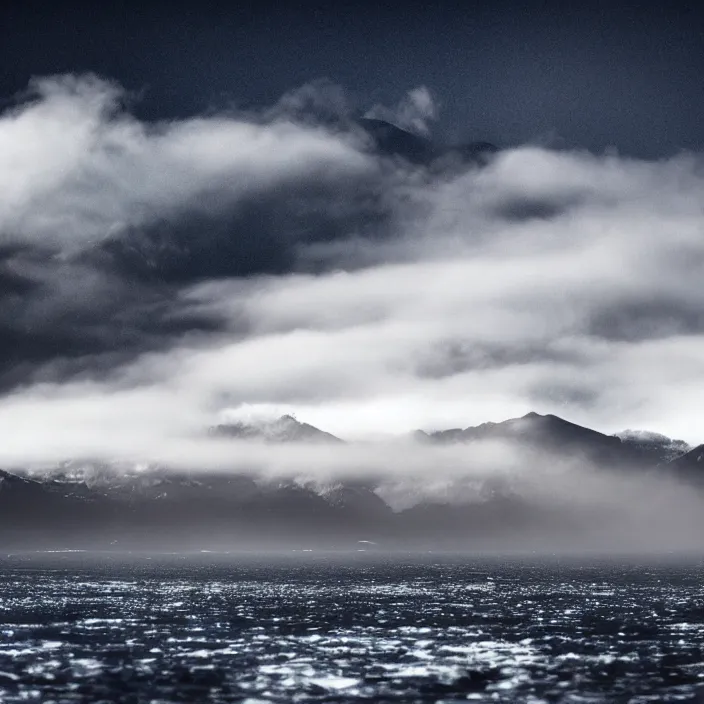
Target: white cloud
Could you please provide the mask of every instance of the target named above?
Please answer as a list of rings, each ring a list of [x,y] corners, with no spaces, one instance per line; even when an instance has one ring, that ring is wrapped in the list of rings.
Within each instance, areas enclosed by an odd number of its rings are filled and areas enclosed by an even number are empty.
[[[284,408],[325,429],[348,438],[500,420],[533,410],[551,412],[611,433],[626,427],[646,427],[697,442],[702,440],[700,400],[704,391],[704,301],[700,267],[704,261],[704,170],[697,154],[654,162],[527,147],[504,152],[484,169],[438,179],[399,170],[383,183],[394,210],[392,237],[338,239],[315,250],[330,263],[365,265],[315,275],[295,273],[237,281],[210,281],[183,291],[178,304],[187,310],[216,312],[228,322],[224,331],[203,339],[175,342],[169,349],[144,355],[101,381],[69,381],[52,386],[21,388],[0,401],[0,426],[13,441],[3,449],[9,459],[39,447],[43,455],[119,450],[118,444],[168,455],[212,422],[222,409],[246,407],[255,413]],[[255,190],[275,196],[278,183],[329,170],[356,177],[383,169],[344,137],[277,118],[270,123],[222,115],[154,126],[141,123],[118,109],[119,91],[98,79],[52,79],[37,83],[37,99],[0,119],[0,232],[25,240],[80,246],[130,225],[177,217],[184,207],[217,208]],[[420,90],[409,99],[423,120],[435,115],[427,94]]]
[[[32,85],[33,98],[0,117],[0,231],[5,239],[71,247],[102,240],[124,230],[174,218],[187,210],[206,208],[213,212],[237,202],[245,195],[276,187],[281,181],[330,172],[349,177],[370,170],[372,164],[350,144],[317,127],[291,123],[282,115],[265,123],[243,116],[221,115],[154,124],[140,123],[121,108],[119,87],[95,77],[65,76],[35,80]]]
[[[438,106],[427,86],[418,86],[407,93],[401,101],[392,109],[379,104],[374,106],[366,112],[365,117],[387,121],[401,128],[427,137],[430,133],[429,123],[438,119],[439,113]]]

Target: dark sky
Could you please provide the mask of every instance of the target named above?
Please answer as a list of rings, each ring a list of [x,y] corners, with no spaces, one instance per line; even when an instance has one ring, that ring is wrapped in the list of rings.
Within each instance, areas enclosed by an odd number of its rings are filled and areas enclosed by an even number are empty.
[[[679,2],[587,3],[490,2],[388,3],[340,2],[296,4],[288,2],[168,3],[43,3],[13,1],[0,9],[0,94],[6,98],[23,89],[31,76],[67,72],[93,71],[121,82],[128,88],[143,93],[137,112],[147,118],[182,116],[233,103],[247,107],[272,103],[286,90],[324,76],[344,86],[360,107],[398,101],[407,90],[423,83],[434,93],[442,109],[437,136],[447,139],[485,139],[506,145],[537,138],[598,150],[614,145],[623,153],[654,157],[703,146],[704,70],[703,11]]]

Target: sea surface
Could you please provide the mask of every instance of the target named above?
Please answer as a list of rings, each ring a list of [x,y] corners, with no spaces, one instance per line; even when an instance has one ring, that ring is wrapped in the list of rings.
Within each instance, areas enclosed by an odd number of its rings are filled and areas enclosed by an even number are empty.
[[[527,557],[387,556],[365,553],[347,556],[298,553],[286,556],[216,555],[94,555],[74,553],[30,554],[0,555],[0,702],[295,702],[682,702],[704,702],[704,573],[704,564],[698,561],[540,558]]]

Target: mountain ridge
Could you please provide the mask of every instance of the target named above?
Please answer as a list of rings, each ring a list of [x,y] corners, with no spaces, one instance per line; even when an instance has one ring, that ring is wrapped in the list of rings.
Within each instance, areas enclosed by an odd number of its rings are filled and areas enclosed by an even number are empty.
[[[672,439],[660,434],[629,430],[613,435],[608,435],[587,427],[571,422],[553,414],[540,415],[534,411],[523,416],[499,422],[489,422],[478,425],[432,432],[416,431],[414,437],[422,442],[441,443],[469,443],[481,440],[505,440],[539,446],[543,448],[560,448],[591,447],[589,454],[602,461],[608,459],[604,455],[627,455],[634,460],[643,459],[669,461],[688,451],[691,447],[683,441]]]
[[[201,470],[186,471],[146,465],[131,470],[120,464],[74,462],[36,476],[0,470],[0,545],[4,547],[30,546],[83,546],[116,549],[215,547],[238,545],[293,546],[302,544],[338,547],[355,545],[424,545],[430,548],[450,541],[521,540],[545,534],[552,525],[559,534],[576,535],[595,519],[593,509],[541,500],[519,492],[502,476],[484,478],[477,487],[449,486],[445,499],[421,497],[406,507],[394,511],[385,498],[382,466],[377,480],[341,479],[324,482],[264,479],[253,473],[218,473]],[[529,470],[551,460],[588,460],[589,471],[606,475],[626,469],[625,477],[674,477],[704,494],[704,444],[664,462],[662,452],[674,442],[664,436],[629,432],[625,438],[601,433],[550,414],[529,413],[520,418],[430,433],[419,431],[411,437],[428,444],[467,446],[467,466],[473,466],[473,448],[486,441],[509,443]],[[259,423],[225,423],[207,430],[211,437],[287,445],[298,443],[345,447],[342,439],[287,415],[278,419]],[[611,514],[598,518],[601,526],[617,519]]]

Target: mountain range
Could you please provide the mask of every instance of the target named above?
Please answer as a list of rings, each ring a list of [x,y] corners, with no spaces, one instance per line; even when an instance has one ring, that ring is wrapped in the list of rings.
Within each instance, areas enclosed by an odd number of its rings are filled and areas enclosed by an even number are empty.
[[[600,508],[549,498],[550,492],[523,493],[499,472],[462,499],[452,487],[443,499],[423,495],[422,487],[413,503],[395,511],[384,499],[384,467],[377,478],[319,482],[264,479],[256,474],[174,470],[163,467],[73,460],[40,470],[0,470],[0,545],[9,549],[168,549],[303,548],[308,546],[365,550],[377,545],[434,548],[546,540],[545,536],[575,537],[596,523],[604,531],[617,517],[599,513]],[[531,414],[502,422],[432,432],[416,431],[409,441],[424,447],[453,447],[471,465],[477,462],[478,450],[491,442],[509,448],[530,475],[548,463],[582,462],[591,474],[641,483],[645,478],[674,479],[696,494],[704,488],[704,444],[694,448],[659,434],[630,431],[609,436],[551,415]],[[344,440],[289,415],[275,420],[255,423],[233,422],[212,426],[207,434],[221,440],[283,444],[344,445]],[[432,483],[438,467],[428,467],[428,483]]]

